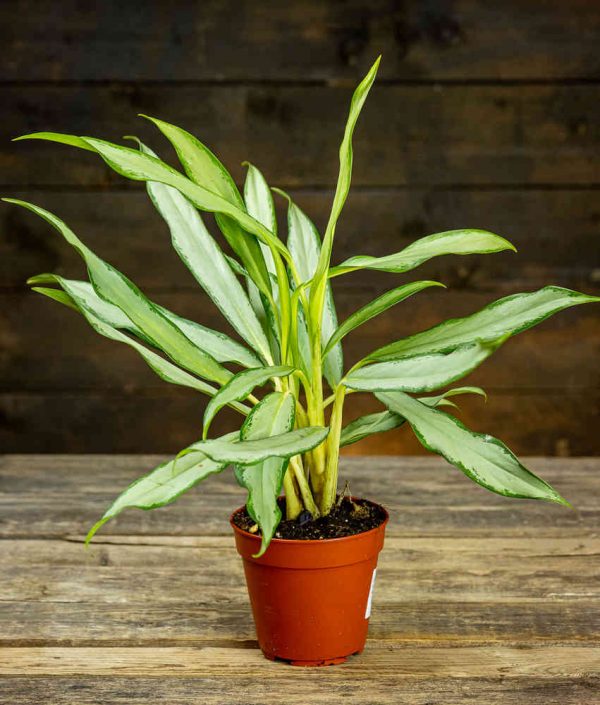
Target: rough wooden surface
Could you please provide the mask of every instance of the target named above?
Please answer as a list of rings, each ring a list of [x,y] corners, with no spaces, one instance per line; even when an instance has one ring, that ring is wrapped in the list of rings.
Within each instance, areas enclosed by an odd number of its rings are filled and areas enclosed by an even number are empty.
[[[216,476],[169,507],[149,513],[129,511],[104,528],[88,551],[82,547],[83,534],[120,488],[158,462],[161,456],[3,456],[0,461],[0,703],[8,705],[148,703],[211,705],[273,705],[285,702],[327,705],[347,700],[358,705],[488,703],[593,705],[600,702],[600,515],[596,502],[600,488],[600,462],[595,459],[530,459],[526,464],[556,486],[574,504],[575,510],[527,501],[512,501],[486,493],[437,458],[344,458],[341,475],[350,481],[353,492],[379,500],[390,509],[391,519],[379,571],[367,650],[343,666],[307,671],[265,661],[257,649],[240,562],[234,550],[227,514],[244,500],[229,475]]]
[[[249,2],[238,0],[211,0],[200,5],[192,0],[180,0],[176,7],[162,2],[105,0],[97,4],[83,5],[75,0],[63,0],[59,16],[52,0],[3,0],[12,23],[0,25],[6,67],[5,79],[16,81],[160,80],[165,81],[273,80],[305,82],[330,79],[333,65],[342,77],[353,79],[366,69],[372,56],[382,51],[387,57],[381,73],[386,80],[561,79],[597,78],[600,67],[596,41],[600,25],[600,14],[593,1],[575,0],[567,5],[560,0],[547,0],[541,5],[514,0],[505,0],[501,6],[475,0],[403,0],[346,0],[342,2],[303,0]],[[54,19],[53,33],[44,24],[50,16]],[[28,47],[22,40],[23,36],[32,39]]]
[[[553,284],[600,294],[600,130],[600,4],[596,0],[490,1],[482,0],[208,0],[101,1],[4,0],[0,5],[0,182],[3,194],[24,198],[56,212],[97,252],[132,278],[148,295],[176,311],[219,329],[224,324],[170,248],[167,232],[139,184],[122,179],[92,155],[58,145],[9,141],[16,135],[35,130],[56,130],[120,140],[123,134],[139,134],[170,161],[174,155],[157,130],[136,116],[140,111],[179,123],[215,149],[240,183],[244,158],[256,162],[271,184],[285,187],[323,230],[329,212],[337,170],[337,151],[352,88],[378,53],[384,54],[379,77],[356,131],[353,188],[336,233],[335,261],[357,254],[383,255],[400,249],[418,237],[450,228],[483,227],[512,239],[520,252],[483,257],[438,258],[416,272],[415,278],[438,278],[449,291],[425,293],[376,319],[344,340],[349,362],[384,343],[448,317],[464,315],[501,296]],[[49,271],[79,277],[83,270],[76,254],[32,214],[0,204],[0,449],[12,452],[175,452],[195,437],[206,399],[160,383],[130,351],[97,338],[75,314],[30,294],[23,283],[28,276]],[[485,411],[474,399],[464,402],[464,421],[501,437],[520,453],[577,455],[600,454],[600,366],[600,318],[595,308],[564,312],[509,344],[469,380],[487,388],[492,397]],[[359,273],[333,281],[341,319],[399,281],[398,276]],[[351,453],[422,453],[409,433],[393,433],[352,448]],[[370,401],[356,396],[349,415],[371,412]],[[215,431],[228,429],[229,418],[218,417]],[[46,420],[53,414],[63,420],[50,428]]]

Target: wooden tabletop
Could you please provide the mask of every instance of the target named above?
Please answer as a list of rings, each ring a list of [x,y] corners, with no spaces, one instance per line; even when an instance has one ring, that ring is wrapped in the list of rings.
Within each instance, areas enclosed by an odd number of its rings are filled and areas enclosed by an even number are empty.
[[[344,458],[341,473],[354,493],[382,502],[392,514],[380,562],[367,650],[341,666],[305,670],[265,660],[257,649],[242,571],[228,523],[228,514],[244,500],[229,474],[214,477],[170,507],[152,512],[129,511],[104,527],[89,551],[82,546],[83,536],[119,489],[162,459],[156,456],[3,456],[1,460],[0,567],[0,704],[28,704],[155,703],[213,705],[324,705],[345,702],[355,705],[486,703],[585,705],[600,702],[600,460],[532,458],[527,462],[576,506],[575,510],[528,501],[510,501],[483,491],[437,458]]]

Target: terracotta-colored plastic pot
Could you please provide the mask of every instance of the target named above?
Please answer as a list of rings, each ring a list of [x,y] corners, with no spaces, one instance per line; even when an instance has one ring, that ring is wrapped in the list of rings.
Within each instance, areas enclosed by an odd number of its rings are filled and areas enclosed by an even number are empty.
[[[383,546],[388,514],[382,507],[385,519],[379,526],[366,532],[343,538],[316,540],[293,540],[273,539],[265,554],[259,558],[253,558],[260,548],[260,538],[236,526],[232,518],[244,508],[235,511],[230,520],[234,531],[237,549],[242,558],[260,648],[267,658],[285,660],[300,666],[329,665],[344,662],[349,655],[362,652],[365,644],[371,608],[378,555]]]

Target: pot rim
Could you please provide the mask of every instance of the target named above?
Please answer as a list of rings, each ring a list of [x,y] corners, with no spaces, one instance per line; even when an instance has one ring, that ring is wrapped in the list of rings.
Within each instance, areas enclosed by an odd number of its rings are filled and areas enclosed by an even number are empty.
[[[384,514],[384,518],[382,522],[374,528],[358,533],[347,536],[321,539],[292,539],[272,538],[270,544],[287,545],[321,545],[356,540],[374,533],[380,531],[385,528],[389,520],[389,514],[387,510],[383,505],[368,499],[351,496],[350,499],[355,500],[365,501],[380,508]],[[235,515],[247,506],[244,504],[233,511],[230,517],[229,522],[234,531],[249,538],[259,541],[261,540],[261,536],[257,534],[253,534],[241,528],[234,523],[233,519]]]

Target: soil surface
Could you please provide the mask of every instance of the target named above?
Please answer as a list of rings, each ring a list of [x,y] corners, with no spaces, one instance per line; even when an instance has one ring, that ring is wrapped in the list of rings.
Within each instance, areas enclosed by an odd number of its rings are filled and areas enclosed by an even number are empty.
[[[345,497],[341,500],[338,496],[338,501],[330,514],[324,517],[313,519],[309,512],[304,512],[295,520],[282,520],[275,534],[275,538],[297,540],[312,540],[338,538],[346,537],[368,531],[380,525],[385,520],[385,513],[381,507],[366,500]],[[245,507],[232,516],[234,523],[240,528],[260,536],[260,530],[253,519],[249,515]],[[279,503],[283,515],[285,516],[285,501],[280,498]]]

